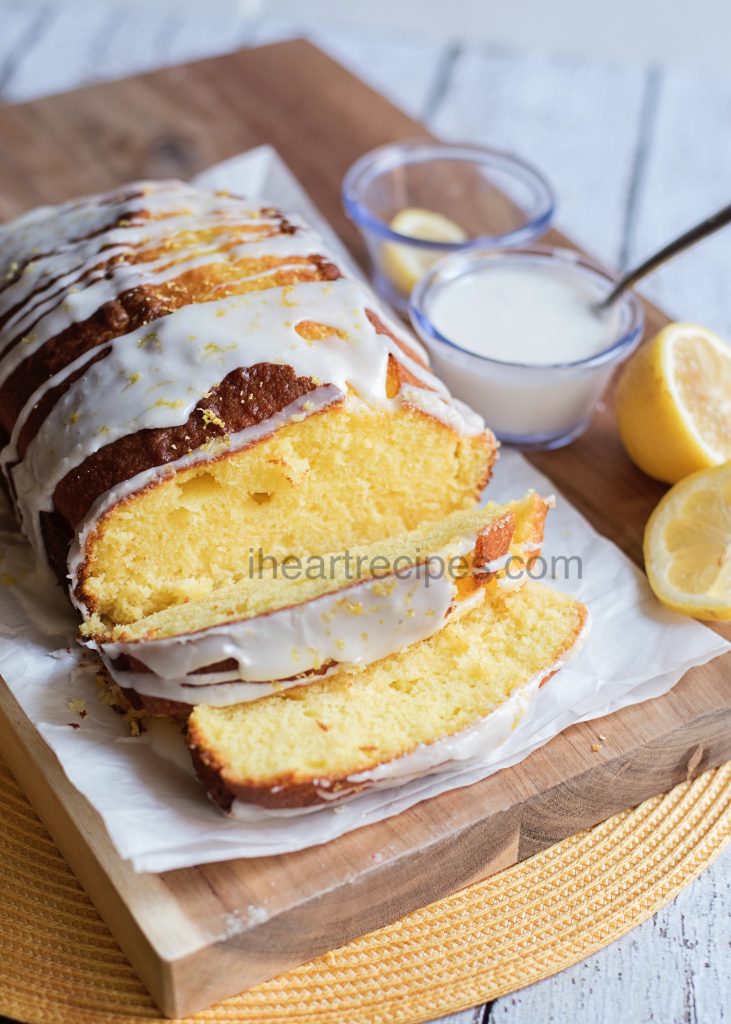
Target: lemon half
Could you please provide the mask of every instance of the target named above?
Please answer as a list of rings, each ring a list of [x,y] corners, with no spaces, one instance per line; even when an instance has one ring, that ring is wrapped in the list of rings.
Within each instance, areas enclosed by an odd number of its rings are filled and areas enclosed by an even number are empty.
[[[671,488],[661,500],[648,521],[644,538],[644,555],[647,574],[653,590],[662,602],[680,612],[699,618],[731,621],[731,461],[723,465],[692,474]]]
[[[398,212],[390,222],[391,229],[399,234],[424,241],[455,243],[464,242],[468,237],[466,233],[458,224],[442,214],[422,208],[408,207]],[[382,269],[397,289],[404,295],[408,295],[414,286],[440,255],[426,249],[402,243],[388,242],[382,246]]]
[[[673,484],[692,472],[731,460],[731,346],[709,330],[690,323],[675,323],[667,326],[633,356],[624,369],[617,388],[616,409],[621,438],[632,460],[651,477]]]

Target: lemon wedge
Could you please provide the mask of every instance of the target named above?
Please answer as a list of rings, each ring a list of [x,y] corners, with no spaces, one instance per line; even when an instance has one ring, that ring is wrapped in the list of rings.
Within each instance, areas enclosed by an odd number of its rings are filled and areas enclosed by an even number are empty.
[[[409,237],[425,241],[455,243],[464,242],[467,238],[466,232],[456,223],[442,214],[422,208],[410,207],[401,210],[394,216],[389,225],[393,231]],[[387,242],[382,247],[382,269],[397,289],[404,295],[408,295],[416,283],[436,260],[439,255],[429,250],[401,243]]]
[[[632,460],[651,477],[673,484],[692,472],[731,460],[731,346],[708,329],[690,323],[673,323],[663,329],[631,358],[620,377],[616,398],[616,409],[621,438]]]
[[[648,521],[644,537],[645,566],[652,589],[663,603],[676,610],[697,618],[731,621],[731,461],[723,465],[692,474],[671,488],[661,500]]]

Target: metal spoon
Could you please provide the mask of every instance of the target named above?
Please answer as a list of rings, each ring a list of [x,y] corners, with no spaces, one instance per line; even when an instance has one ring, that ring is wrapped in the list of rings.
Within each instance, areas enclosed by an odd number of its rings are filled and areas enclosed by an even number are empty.
[[[625,291],[646,275],[673,257],[731,222],[731,203],[679,236],[647,259],[640,265],[623,276],[612,290],[595,308],[600,312],[607,310]]]

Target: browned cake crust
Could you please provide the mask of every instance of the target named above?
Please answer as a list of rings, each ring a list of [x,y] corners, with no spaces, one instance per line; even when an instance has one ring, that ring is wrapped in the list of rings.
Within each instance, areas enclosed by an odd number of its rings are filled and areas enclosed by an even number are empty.
[[[193,765],[198,777],[205,786],[211,800],[225,812],[229,812],[235,799],[272,809],[309,807],[324,803],[317,787],[312,783],[298,782],[291,777],[284,776],[275,784],[265,787],[254,782],[250,783],[241,780],[231,781],[226,778],[225,769],[218,765],[208,752],[196,746],[195,739],[189,728],[188,739]],[[368,787],[363,782],[358,786],[327,777],[330,784],[329,792],[346,796]]]

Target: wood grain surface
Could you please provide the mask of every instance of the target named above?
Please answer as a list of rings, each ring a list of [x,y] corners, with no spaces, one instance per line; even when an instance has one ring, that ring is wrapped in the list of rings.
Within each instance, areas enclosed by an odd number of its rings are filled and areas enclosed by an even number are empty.
[[[269,976],[537,850],[577,830],[730,756],[731,703],[718,664],[691,673],[669,696],[568,731],[520,765],[465,791],[447,794],[387,822],[302,854],[135,878],[113,852],[93,815],[62,777],[50,754],[42,749],[5,689],[0,692],[5,756],[36,803],[49,828],[166,1013],[187,1012]],[[339,184],[345,169],[366,148],[424,130],[309,46],[289,43],[0,110],[0,129],[7,158],[0,167],[0,216],[141,176],[190,175],[215,161],[264,141],[274,144],[347,243],[360,254],[357,238],[340,211]],[[598,527],[637,560],[642,524],[661,491],[633,468],[620,449],[608,408],[580,443],[536,461]],[[598,754],[591,750],[598,728],[608,739]],[[662,323],[662,314],[649,310],[650,329]]]

